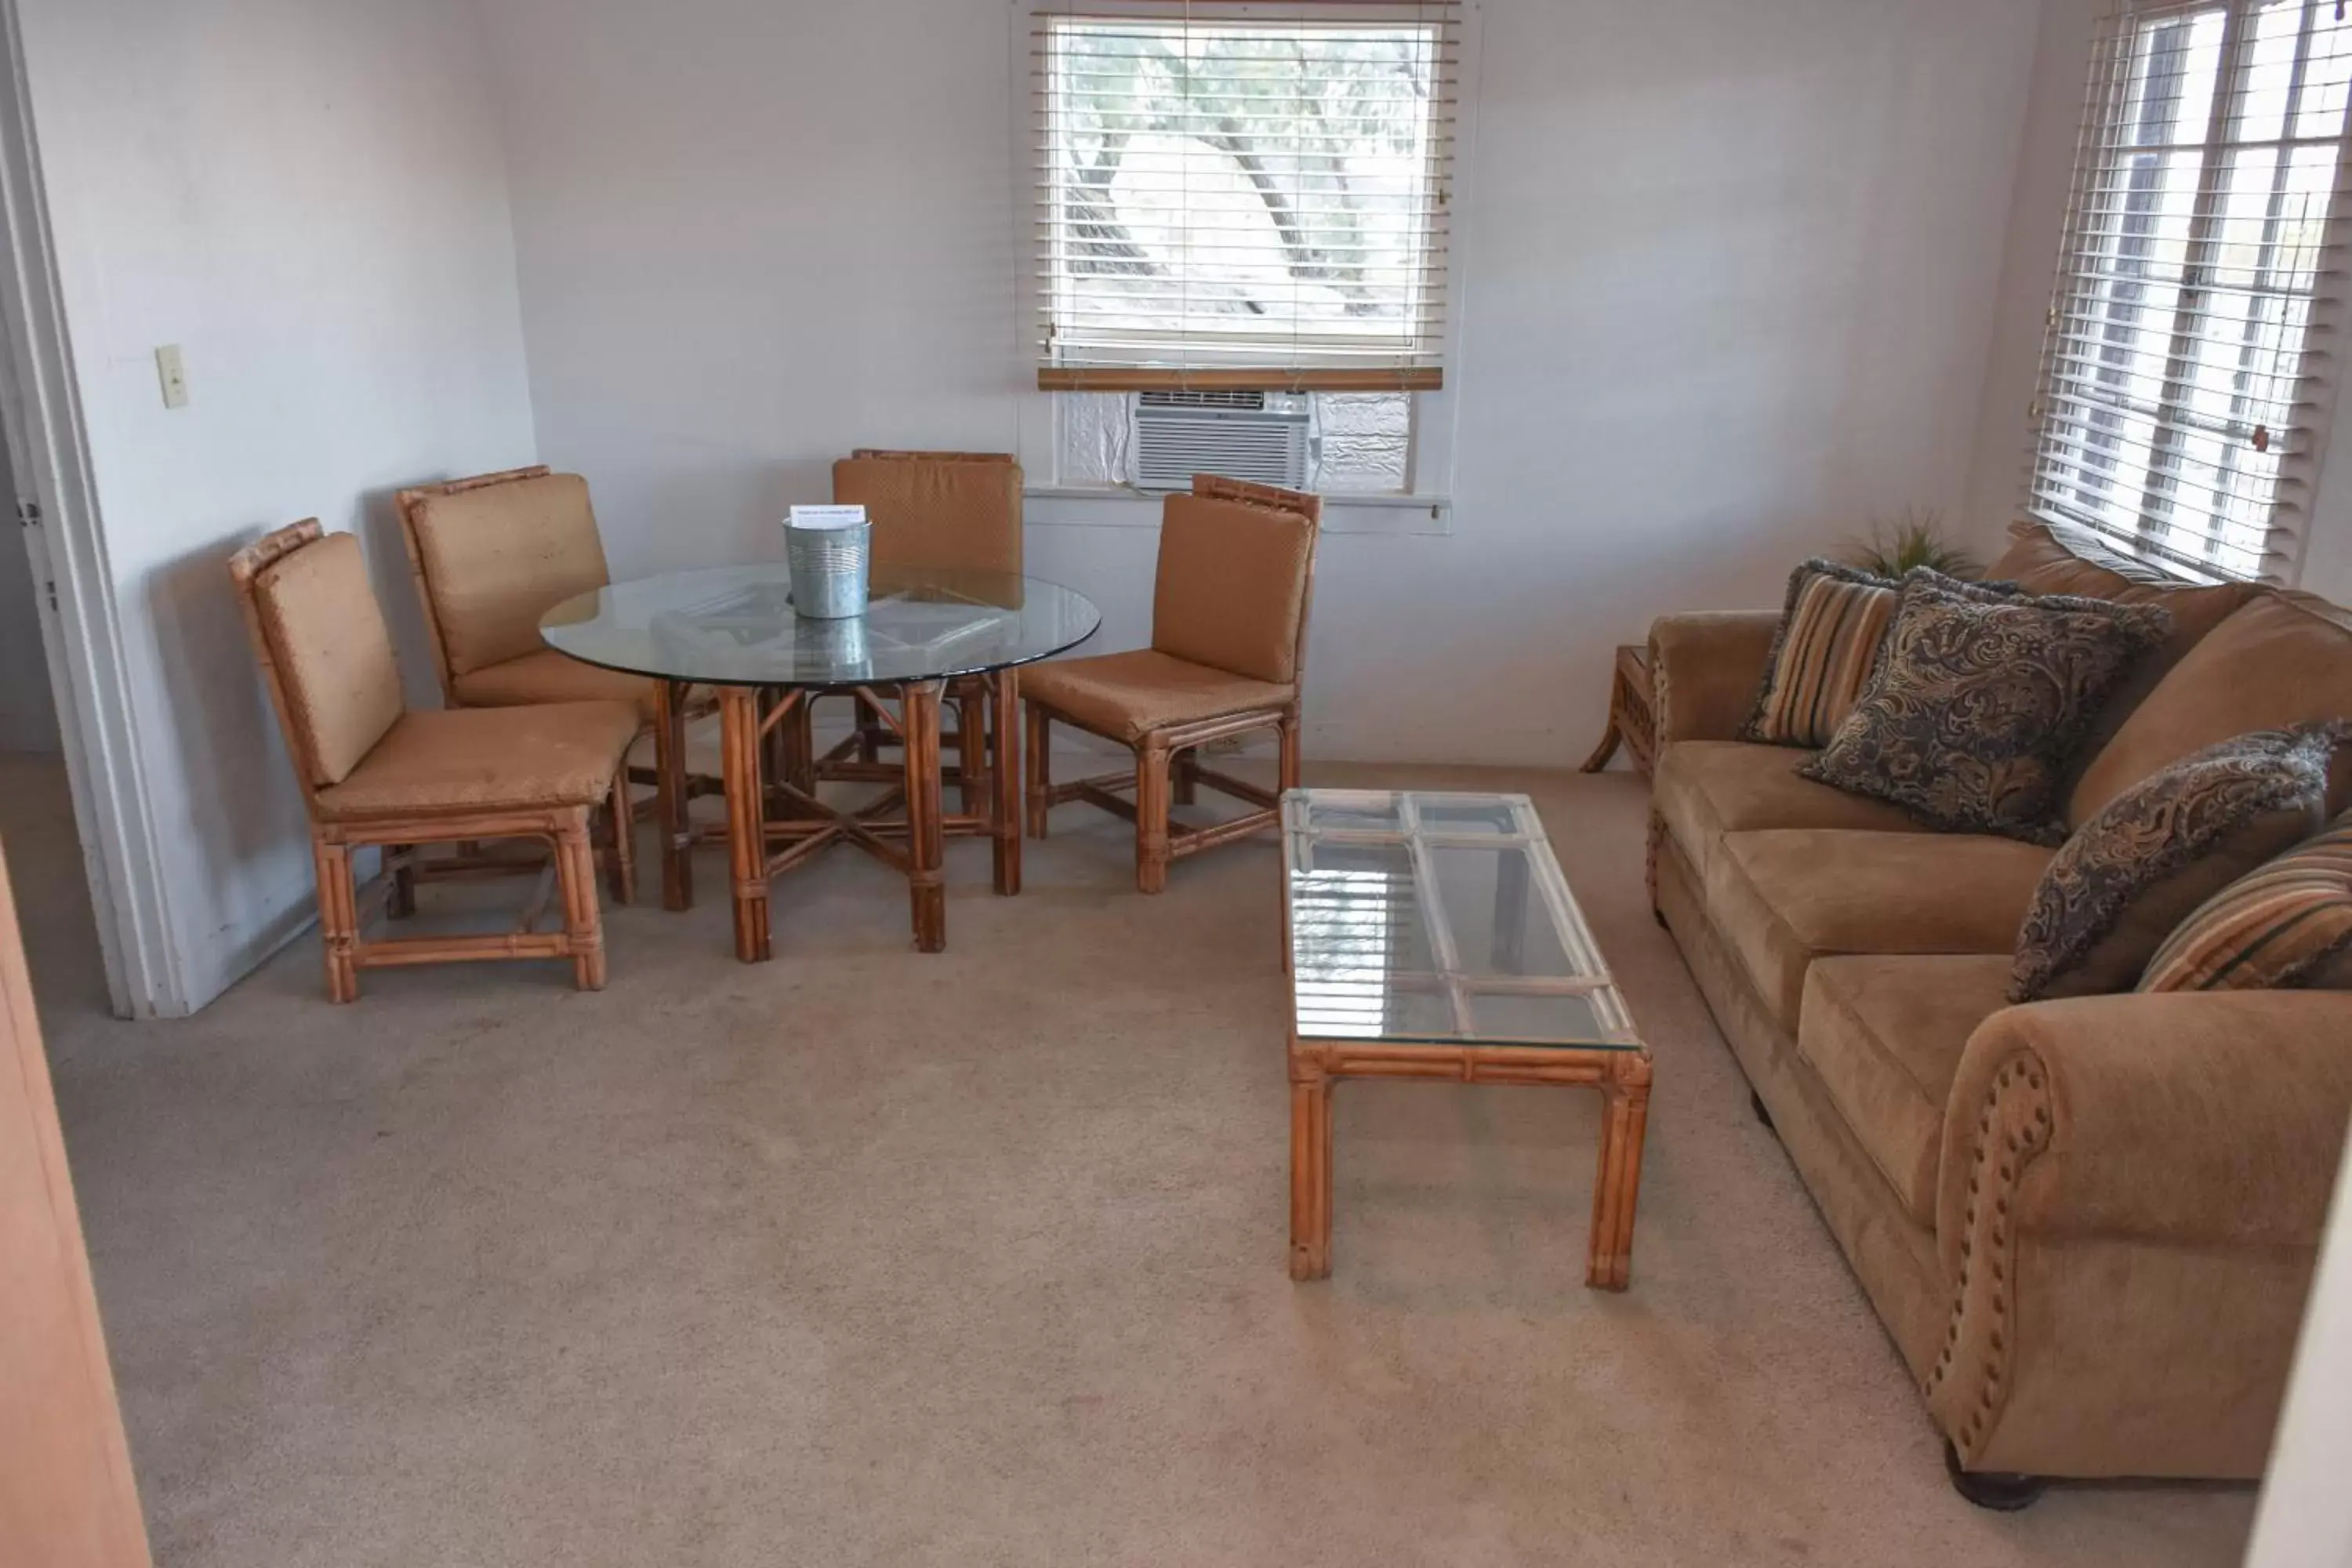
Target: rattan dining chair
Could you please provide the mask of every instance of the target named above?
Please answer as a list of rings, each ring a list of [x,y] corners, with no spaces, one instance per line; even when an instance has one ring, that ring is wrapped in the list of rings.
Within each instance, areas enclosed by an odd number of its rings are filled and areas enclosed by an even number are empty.
[[[833,495],[835,504],[864,504],[871,522],[873,567],[981,572],[1019,576],[1024,569],[1024,471],[1011,454],[860,448],[833,467]],[[940,742],[956,752],[956,777],[964,811],[971,812],[986,798],[991,756],[985,728],[987,692],[982,679],[952,681],[944,698],[957,714],[957,729]],[[861,777],[886,782],[898,776],[898,765],[880,762],[881,750],[899,743],[895,729],[863,697],[857,698],[855,733],[819,761],[820,777]],[[998,742],[1005,756],[1013,755],[1011,736]]]
[[[545,611],[579,594],[609,585],[610,574],[586,480],[541,465],[405,489],[395,499],[445,704],[450,708],[506,708],[587,700],[630,701],[640,713],[640,736],[654,739],[653,767],[633,770],[632,783],[659,788],[677,751],[676,785],[688,798],[720,793],[719,780],[685,768],[685,723],[716,711],[707,693],[691,695],[671,714],[671,692],[662,682],[577,661],[544,645],[538,625]],[[658,799],[651,795],[635,802],[636,816],[660,816]],[[680,801],[671,814],[682,822],[686,805]]]
[[[1191,495],[1171,495],[1164,503],[1156,579],[1151,647],[1143,649],[1034,666],[1021,672],[1021,694],[1026,705],[1026,812],[1029,835],[1043,839],[1052,805],[1081,799],[1137,824],[1137,886],[1147,894],[1164,890],[1170,862],[1277,825],[1280,792],[1299,784],[1299,704],[1321,500],[1311,494],[1200,475]],[[1128,747],[1137,755],[1133,772],[1056,784],[1051,778],[1051,726],[1056,721]],[[1279,735],[1278,785],[1273,790],[1200,765],[1199,749],[1268,728]],[[1191,805],[1202,785],[1242,801],[1254,809],[1227,821],[1194,826],[1173,819],[1171,805]]]
[[[539,704],[521,710],[407,710],[388,628],[369,581],[359,541],[310,520],[278,530],[234,555],[229,567],[257,659],[308,805],[329,994],[337,1004],[355,1001],[361,968],[452,961],[570,957],[580,989],[601,989],[606,973],[591,819],[601,806],[609,809],[613,894],[625,903],[635,889],[625,757],[640,721],[633,704],[605,700]],[[372,889],[395,917],[412,912],[417,881],[509,870],[538,875],[538,887],[519,925],[502,934],[372,938],[352,870],[352,852],[367,846],[384,849],[387,872]],[[548,858],[426,859],[420,846],[544,840]],[[561,931],[538,930],[550,894],[560,893]]]

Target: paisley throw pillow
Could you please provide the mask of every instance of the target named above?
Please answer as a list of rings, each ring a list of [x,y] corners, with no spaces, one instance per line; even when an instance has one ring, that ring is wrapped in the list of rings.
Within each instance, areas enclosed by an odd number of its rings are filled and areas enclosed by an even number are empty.
[[[1979,602],[1916,575],[1905,583],[1870,684],[1850,717],[1801,776],[1903,805],[1934,826],[2055,844],[2065,835],[2054,822],[2066,770],[2108,694],[2169,631],[2170,616],[2161,608],[2059,596]]]
[[[2021,931],[2010,996],[2015,1003],[2132,989],[2175,929],[2222,889],[2318,833],[2326,825],[2330,763],[2347,731],[2330,724],[2253,732],[2213,746],[2164,768],[2095,813],[2067,840],[2044,873]]]
[[[1827,742],[1848,717],[1872,675],[1903,585],[1916,580],[1967,598],[1986,602],[2025,596],[2013,582],[1968,582],[1920,566],[1902,579],[1890,579],[1818,557],[1800,564],[1790,579],[1783,615],[1768,658],[1765,678],[1754,710],[1738,738],[1747,742],[1815,749]]]

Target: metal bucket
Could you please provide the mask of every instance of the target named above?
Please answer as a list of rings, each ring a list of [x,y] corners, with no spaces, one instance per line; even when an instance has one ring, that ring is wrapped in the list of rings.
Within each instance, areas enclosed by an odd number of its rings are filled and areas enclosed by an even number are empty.
[[[792,602],[797,614],[809,618],[841,619],[863,615],[867,607],[872,526],[870,521],[845,527],[816,528],[800,527],[787,521],[785,531]]]

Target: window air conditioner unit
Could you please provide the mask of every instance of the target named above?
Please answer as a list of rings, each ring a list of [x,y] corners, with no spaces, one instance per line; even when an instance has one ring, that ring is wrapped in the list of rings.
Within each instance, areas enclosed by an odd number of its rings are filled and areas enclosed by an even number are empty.
[[[1132,413],[1137,489],[1154,493],[1188,490],[1195,475],[1204,473],[1293,489],[1305,488],[1309,453],[1309,414],[1302,407],[1296,412],[1266,408],[1263,392],[1139,392]]]

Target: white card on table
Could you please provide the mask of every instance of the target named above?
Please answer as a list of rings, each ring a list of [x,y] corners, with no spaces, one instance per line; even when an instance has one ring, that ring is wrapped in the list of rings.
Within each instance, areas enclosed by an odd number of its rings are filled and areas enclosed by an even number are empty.
[[[865,505],[793,505],[790,510],[789,523],[795,528],[808,530],[835,530],[856,527],[868,521]]]

